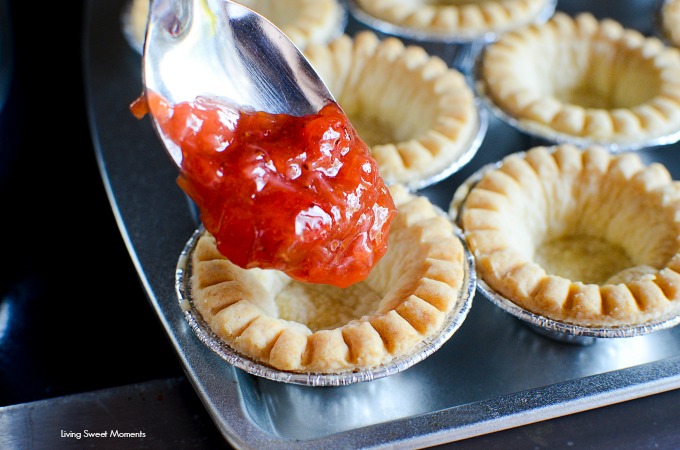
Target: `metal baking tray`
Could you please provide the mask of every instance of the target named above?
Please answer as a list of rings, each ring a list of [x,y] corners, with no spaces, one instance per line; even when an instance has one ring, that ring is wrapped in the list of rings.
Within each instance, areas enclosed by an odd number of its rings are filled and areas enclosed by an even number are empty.
[[[179,255],[199,223],[192,206],[175,182],[177,173],[147,120],[136,120],[127,107],[142,92],[140,55],[129,46],[121,31],[120,16],[126,0],[88,0],[85,17],[83,53],[85,92],[95,151],[112,208],[151,305],[163,325],[191,383],[225,439],[235,448],[312,448],[423,447],[445,443],[680,388],[680,326],[633,338],[601,339],[587,346],[561,342],[539,334],[477,293],[467,318],[452,338],[430,357],[405,371],[382,379],[338,387],[311,387],[268,380],[245,373],[224,361],[194,335],[176,302],[175,271]],[[446,210],[457,186],[481,166],[540,143],[491,117],[486,137],[475,157],[462,169],[445,180],[420,192]],[[598,17],[610,16],[647,34],[653,34],[655,1],[559,1],[557,9],[572,13],[589,9]],[[640,150],[644,160],[664,162],[677,180],[680,176],[680,145]]]

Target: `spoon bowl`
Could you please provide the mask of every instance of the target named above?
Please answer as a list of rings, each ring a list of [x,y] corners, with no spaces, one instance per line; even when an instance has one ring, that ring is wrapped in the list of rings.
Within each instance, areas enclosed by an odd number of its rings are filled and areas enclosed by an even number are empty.
[[[240,109],[298,116],[316,113],[334,97],[300,51],[283,32],[267,19],[252,10],[230,0],[151,0],[142,61],[144,87],[148,93],[153,91],[171,104],[194,101],[198,97],[213,98]],[[156,119],[158,112],[151,107],[150,111],[156,130],[175,163],[180,167],[182,155],[177,145],[163,135]]]

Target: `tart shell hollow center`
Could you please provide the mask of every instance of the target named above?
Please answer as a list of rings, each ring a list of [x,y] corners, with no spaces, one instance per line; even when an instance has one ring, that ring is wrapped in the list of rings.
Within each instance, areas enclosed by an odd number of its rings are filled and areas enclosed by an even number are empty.
[[[596,237],[582,235],[580,236],[568,236],[540,244],[536,249],[535,261],[546,270],[549,275],[555,275],[567,279],[578,280],[586,284],[604,284],[610,277],[623,270],[633,266],[632,261],[621,247]]]
[[[383,258],[365,281],[354,284],[347,288],[341,288],[325,285],[303,283],[292,281],[283,287],[275,297],[279,318],[304,324],[313,332],[341,327],[349,322],[372,316],[392,307],[391,300],[395,293],[406,292],[413,289],[413,281],[419,276],[418,267],[428,257],[418,250],[418,242],[396,227],[390,250]]]
[[[275,299],[278,307],[279,317],[285,320],[299,322],[309,327],[312,332],[320,330],[335,328],[365,315],[369,315],[376,311],[380,298],[380,294],[372,290],[365,283],[361,282],[344,289],[327,286],[292,282],[285,286]]]
[[[347,115],[364,142],[370,146],[381,145],[396,141],[395,131],[395,125],[390,123],[386,123],[378,117],[371,117],[362,115],[358,112],[351,112]]]
[[[391,231],[390,250],[378,263],[365,281],[356,283],[346,288],[340,288],[328,285],[304,283],[291,280],[282,286],[274,296],[279,318],[297,322],[309,327],[312,332],[338,328],[354,320],[360,320],[386,311],[394,307],[394,301],[400,299],[403,292],[408,292],[414,289],[415,280],[419,278],[422,265],[427,259],[428,255],[420,250],[418,240],[397,225]]]

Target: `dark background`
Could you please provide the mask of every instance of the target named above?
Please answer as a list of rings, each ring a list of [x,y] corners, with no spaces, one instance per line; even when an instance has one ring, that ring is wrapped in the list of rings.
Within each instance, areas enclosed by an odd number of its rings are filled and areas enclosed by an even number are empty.
[[[0,7],[5,9],[8,25],[0,21],[0,55],[9,55],[0,66],[6,73],[9,59],[10,77],[0,78],[0,83],[9,83],[8,99],[0,112],[0,188],[2,239],[2,260],[0,274],[0,406],[15,404],[184,374],[181,367],[147,299],[117,226],[100,175],[88,126],[84,96],[82,50],[83,1],[37,2],[0,0]]]

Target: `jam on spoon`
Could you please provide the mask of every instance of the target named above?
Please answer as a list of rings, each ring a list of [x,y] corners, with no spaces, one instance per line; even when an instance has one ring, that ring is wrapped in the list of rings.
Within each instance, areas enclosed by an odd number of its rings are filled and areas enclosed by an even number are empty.
[[[346,287],[364,279],[386,251],[390,223],[396,212],[390,193],[379,174],[377,164],[338,104],[331,99],[318,113],[299,116],[233,108],[223,101],[204,97],[172,105],[156,93],[148,91],[129,106],[139,119],[152,110],[160,130],[181,149],[182,157],[178,185],[196,202],[204,227],[216,238],[218,250],[233,263],[243,268],[277,269],[300,281]]]

